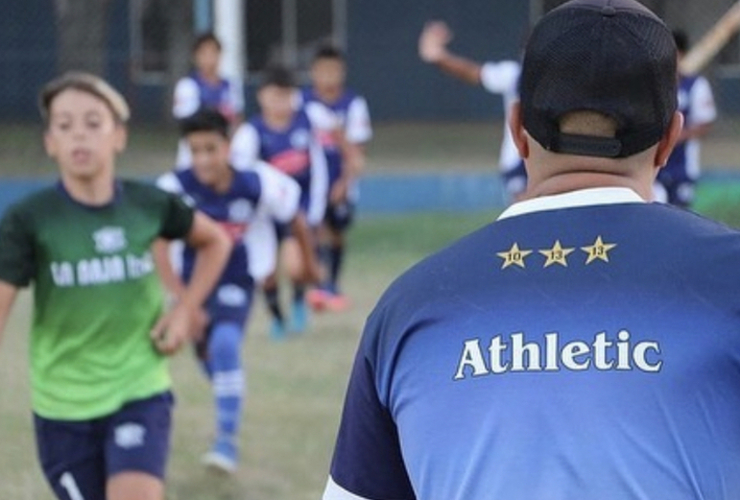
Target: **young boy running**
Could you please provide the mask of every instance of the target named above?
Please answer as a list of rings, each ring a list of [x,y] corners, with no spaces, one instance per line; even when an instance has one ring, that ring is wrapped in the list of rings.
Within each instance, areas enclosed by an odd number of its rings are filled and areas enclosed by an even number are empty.
[[[69,73],[47,84],[41,95],[41,109],[45,122],[44,144],[47,152],[59,166],[60,179],[55,185],[31,195],[9,208],[0,223],[0,334],[19,289],[34,284],[34,310],[30,344],[32,399],[38,451],[43,470],[57,498],[64,500],[163,500],[164,478],[169,445],[172,399],[165,356],[176,352],[192,335],[198,322],[197,314],[223,269],[231,247],[227,235],[205,215],[195,213],[175,196],[145,184],[115,179],[115,157],[125,149],[128,108],[122,96],[100,78],[84,73]],[[169,313],[164,314],[163,298],[150,251],[153,241],[157,238],[184,238],[197,252],[192,278]]]
[[[295,101],[296,90],[291,73],[282,68],[272,68],[267,73],[257,93],[257,98],[261,113],[239,128],[232,139],[232,164],[239,169],[250,169],[259,159],[268,162],[272,167],[294,178],[301,188],[300,210],[304,213],[309,226],[316,228],[324,217],[327,188],[326,158],[317,142],[314,131],[307,115],[302,111],[296,111]],[[307,309],[305,301],[306,282],[304,278],[306,264],[297,250],[296,241],[284,225],[276,224],[276,232],[280,244],[281,262],[286,266],[293,285],[293,296],[290,329],[295,332],[303,332],[307,325]],[[262,287],[273,318],[271,333],[274,338],[282,338],[288,329],[279,300],[278,278],[275,272],[264,280]],[[275,237],[265,233],[264,238]]]
[[[301,94],[303,106],[318,134],[327,159],[329,186],[326,214],[321,227],[319,251],[327,271],[325,280],[318,289],[309,292],[308,301],[315,310],[344,310],[348,305],[346,297],[340,293],[338,282],[345,250],[345,233],[352,223],[357,195],[356,180],[364,168],[365,160],[364,145],[373,137],[368,108],[365,99],[345,87],[346,67],[342,53],[332,46],[322,47],[316,54],[311,67],[311,86],[303,89]]]
[[[294,180],[272,168],[260,168],[239,172],[230,166],[228,121],[214,110],[202,110],[181,123],[182,134],[192,153],[192,168],[166,174],[159,179],[158,185],[168,191],[177,193],[218,222],[232,237],[234,246],[228,263],[206,306],[209,322],[204,336],[195,346],[212,385],[215,400],[217,428],[213,447],[204,457],[204,464],[225,472],[234,472],[238,463],[238,431],[242,413],[245,378],[240,357],[241,343],[253,296],[254,281],[249,272],[249,256],[244,237],[258,212],[284,224],[289,224],[309,273],[304,279],[314,280],[317,273],[305,218],[298,208],[300,189]],[[182,257],[182,281],[173,274],[165,277],[169,289],[175,294],[191,279],[194,249],[186,245]],[[166,250],[159,246],[158,265],[166,260]],[[159,269],[168,270],[171,266],[159,265]]]

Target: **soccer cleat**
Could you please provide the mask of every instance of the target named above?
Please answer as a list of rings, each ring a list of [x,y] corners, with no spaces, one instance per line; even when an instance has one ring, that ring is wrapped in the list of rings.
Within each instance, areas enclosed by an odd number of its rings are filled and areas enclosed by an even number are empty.
[[[349,299],[345,296],[341,294],[337,293],[338,294],[329,294],[326,300],[325,305],[325,309],[332,312],[341,312],[346,311],[350,307],[350,303]]]
[[[287,331],[284,322],[278,319],[273,318],[270,329],[270,337],[274,340],[282,340],[286,337]]]
[[[216,440],[211,450],[204,455],[202,459],[202,464],[216,472],[230,474],[236,471],[238,463],[238,450],[232,439],[226,438],[221,438]]]
[[[307,292],[306,298],[309,305],[313,310],[317,312],[321,312],[326,309],[327,301],[330,295],[327,291],[320,289],[312,289]]]
[[[303,333],[307,329],[308,319],[308,308],[306,302],[302,300],[297,300],[293,302],[291,316],[290,331],[296,333]]]

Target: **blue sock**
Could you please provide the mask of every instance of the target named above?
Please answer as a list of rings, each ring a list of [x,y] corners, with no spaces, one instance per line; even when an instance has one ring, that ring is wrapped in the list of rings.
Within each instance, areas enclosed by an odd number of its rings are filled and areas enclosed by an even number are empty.
[[[209,341],[209,366],[212,371],[212,384],[215,400],[218,439],[230,439],[236,436],[241,418],[242,409],[245,387],[245,379],[241,364],[240,353],[242,334],[242,326],[235,322],[220,322],[213,327]]]

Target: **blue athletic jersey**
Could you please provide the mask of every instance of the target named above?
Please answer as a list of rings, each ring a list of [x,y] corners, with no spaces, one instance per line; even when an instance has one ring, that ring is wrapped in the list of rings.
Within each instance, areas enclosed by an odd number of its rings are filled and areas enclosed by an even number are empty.
[[[174,172],[182,188],[182,194],[193,203],[196,208],[206,214],[222,226],[232,238],[234,246],[230,257],[220,279],[207,303],[207,307],[212,320],[231,318],[241,322],[245,319],[253,286],[253,280],[248,271],[248,254],[244,236],[255,215],[262,191],[262,186],[258,175],[255,171],[241,172],[234,171],[234,179],[228,193],[217,193],[197,179],[192,169]],[[195,260],[195,249],[185,244],[182,256],[182,275],[185,282],[189,281],[193,271]]]
[[[348,112],[351,105],[358,96],[350,90],[345,90],[340,97],[335,102],[330,104],[320,99],[320,98],[311,87],[306,87],[301,90],[301,95],[304,108],[314,103],[319,104],[329,110],[338,125],[343,126],[346,124]],[[318,139],[327,159],[327,165],[329,180],[329,184],[332,185],[341,177],[342,169],[342,155],[333,133],[329,130],[317,128]]]
[[[231,121],[240,110],[235,109],[237,105],[233,102],[231,84],[227,79],[222,79],[215,85],[202,78],[197,72],[193,71],[189,76],[196,84],[199,90],[200,108],[217,110]]]
[[[259,139],[259,158],[269,163],[277,169],[293,178],[299,185],[301,189],[301,197],[300,206],[304,211],[308,211],[310,201],[311,183],[311,157],[310,150],[312,138],[312,128],[307,116],[304,112],[300,111],[295,113],[290,125],[283,130],[275,130],[267,125],[261,115],[254,117],[250,122],[257,132]]]
[[[507,215],[415,266],[389,288],[367,321],[352,373],[325,499],[423,500],[553,500],[740,499],[740,233],[668,205],[641,203],[630,190],[591,190],[515,205]]]

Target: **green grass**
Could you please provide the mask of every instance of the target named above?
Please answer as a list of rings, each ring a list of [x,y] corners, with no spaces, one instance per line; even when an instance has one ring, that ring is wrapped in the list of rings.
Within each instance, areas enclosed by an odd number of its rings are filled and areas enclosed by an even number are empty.
[[[189,353],[182,353],[173,359],[172,368],[178,398],[167,492],[170,500],[295,500],[320,498],[326,479],[348,374],[364,320],[385,287],[402,271],[427,254],[492,220],[496,214],[436,214],[361,219],[351,234],[351,252],[348,256],[345,286],[354,303],[349,313],[313,317],[312,330],[304,336],[277,343],[267,337],[267,323],[262,302],[256,304],[244,348],[248,377],[248,399],[241,440],[243,460],[239,473],[229,478],[215,476],[200,468],[199,459],[208,446],[213,426],[212,406],[209,388]],[[0,500],[51,500],[51,495],[37,465],[29,405],[27,342],[31,303],[29,294],[24,292],[13,310],[0,351]]]

